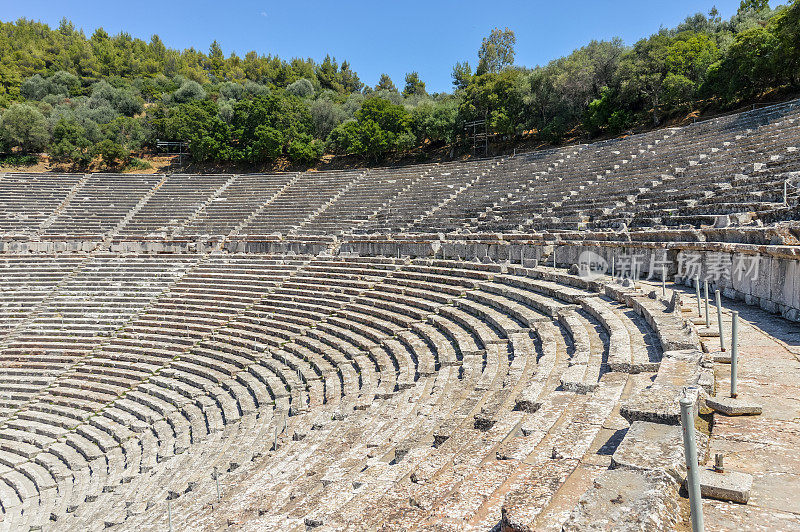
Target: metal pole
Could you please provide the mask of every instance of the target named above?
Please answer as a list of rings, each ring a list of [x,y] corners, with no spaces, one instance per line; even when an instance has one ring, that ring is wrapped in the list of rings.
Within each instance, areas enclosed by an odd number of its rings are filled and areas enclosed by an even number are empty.
[[[705,311],[705,324],[706,328],[710,327],[709,312],[709,302],[708,285],[708,281],[704,279],[704,289]]]
[[[702,504],[698,462],[695,435],[693,400],[684,395],[680,400],[681,418],[687,473],[687,488],[689,496],[692,527],[694,532],[702,532],[704,528],[703,521]]]
[[[616,277],[615,276],[615,255],[612,255],[612,278]]]
[[[698,313],[698,317],[702,317],[701,308],[701,298],[700,291],[699,276],[695,276],[695,283],[697,302]]]
[[[170,500],[167,500],[168,510],[168,528],[170,532],[173,530],[171,520],[171,504]]]
[[[715,298],[717,310],[718,323],[720,343],[720,349],[723,353],[726,351],[724,339],[722,317],[721,293],[718,288],[715,292]]]
[[[732,311],[732,340],[731,363],[731,398],[737,398],[737,383],[738,375],[737,373],[738,369],[737,365],[738,359],[738,319],[739,315],[737,311]]]

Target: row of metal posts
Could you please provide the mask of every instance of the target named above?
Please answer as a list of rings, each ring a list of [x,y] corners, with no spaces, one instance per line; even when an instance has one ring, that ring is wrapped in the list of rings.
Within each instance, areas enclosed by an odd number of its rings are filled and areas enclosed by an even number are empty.
[[[695,435],[694,410],[694,400],[685,394],[680,400],[681,418],[687,473],[687,489],[689,496],[692,527],[695,532],[701,532],[704,528],[701,492]],[[738,364],[738,326],[739,312],[731,310],[731,375],[730,398],[737,398]],[[715,293],[721,351],[725,351],[724,333],[722,320],[721,292],[717,289]],[[708,282],[704,280],[705,312],[706,326],[710,326],[708,311],[709,304],[708,289]],[[695,284],[697,297],[698,315],[701,315],[701,303],[699,283],[699,277],[695,277]]]

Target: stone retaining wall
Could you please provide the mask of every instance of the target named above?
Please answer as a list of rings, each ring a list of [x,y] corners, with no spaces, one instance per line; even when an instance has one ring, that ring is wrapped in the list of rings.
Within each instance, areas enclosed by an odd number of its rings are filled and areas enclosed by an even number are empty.
[[[772,233],[736,230],[646,231],[628,233],[623,241],[614,233],[575,233],[439,235],[348,236],[339,239],[329,236],[290,237],[275,235],[258,236],[160,239],[116,239],[107,244],[109,251],[121,253],[205,253],[218,249],[232,253],[333,254],[398,257],[406,256],[531,265],[542,263],[552,265],[554,252],[556,266],[567,267],[578,263],[581,253],[589,251],[598,255],[616,270],[633,256],[641,276],[660,278],[662,265],[668,268],[668,276],[690,285],[691,278],[680,271],[681,253],[694,255],[700,277],[708,277],[714,288],[719,287],[727,297],[739,299],[795,321],[800,321],[800,245],[777,245],[769,243],[792,241],[797,228],[771,228]],[[104,242],[97,240],[75,238],[42,240],[0,239],[0,253],[89,253]],[[752,265],[751,260],[758,260],[757,271],[731,271],[730,265]],[[722,275],[711,275],[720,262],[724,265]],[[734,233],[747,243],[732,242]],[[712,235],[717,237],[713,242],[705,239]],[[658,234],[664,239],[655,241]]]

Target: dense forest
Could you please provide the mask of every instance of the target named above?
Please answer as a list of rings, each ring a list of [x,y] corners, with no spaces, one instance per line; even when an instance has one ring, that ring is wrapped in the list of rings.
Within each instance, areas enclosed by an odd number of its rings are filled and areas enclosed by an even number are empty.
[[[635,128],[652,127],[695,111],[721,111],[770,95],[778,97],[797,93],[800,88],[800,0],[771,10],[766,0],[744,0],[730,20],[721,20],[716,10],[692,15],[675,28],[662,30],[629,46],[618,39],[593,42],[545,65],[529,69],[514,63],[516,38],[512,30],[495,28],[481,43],[475,67],[465,62],[453,66],[453,93],[429,94],[416,71],[408,73],[400,87],[385,73],[375,87],[366,86],[348,63],[329,56],[321,62],[296,58],[288,61],[272,55],[227,55],[215,40],[208,51],[168,49],[156,34],[147,42],[123,33],[113,36],[98,28],[89,38],[65,18],[56,29],[35,21],[0,22],[0,155],[7,160],[23,160],[27,154],[47,153],[51,160],[79,170],[95,164],[113,169],[146,167],[148,163],[134,156],[153,151],[157,139],[187,142],[195,162],[272,164],[280,160],[298,166],[314,165],[324,153],[352,155],[374,163],[397,153],[416,152],[422,159],[428,151],[450,145],[453,150],[464,149],[464,123],[485,117],[498,138],[558,143],[566,137],[594,137],[620,134]]]

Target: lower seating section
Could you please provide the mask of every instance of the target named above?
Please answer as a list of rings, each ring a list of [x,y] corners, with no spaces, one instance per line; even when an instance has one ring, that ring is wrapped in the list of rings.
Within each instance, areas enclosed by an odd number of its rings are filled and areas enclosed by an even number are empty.
[[[112,526],[133,530],[165,529],[169,513],[174,527],[222,528],[241,521],[259,529],[312,526],[376,528],[389,521],[399,527],[450,526],[487,530],[501,522],[501,509],[523,504],[530,529],[536,528],[537,516],[558,511],[557,492],[567,489],[585,454],[608,443],[609,427],[628,422],[613,412],[634,392],[648,393],[649,376],[662,372],[659,324],[665,319],[645,306],[620,303],[627,297],[648,299],[619,287],[616,293],[557,270],[446,260],[335,256],[230,254],[214,252],[203,255],[13,257],[2,257],[19,271],[27,259],[53,286],[2,341],[3,420],[0,424],[0,507],[9,526],[64,530]],[[226,504],[212,512],[218,485]],[[0,304],[12,303],[17,294],[3,290]]]
[[[16,410],[51,386],[56,378],[63,373],[71,374],[75,365],[114,335],[118,329],[148,306],[189,268],[198,262],[199,257],[193,255],[156,257],[125,257],[112,254],[100,254],[83,259],[61,256],[48,265],[52,269],[57,269],[59,277],[52,280],[47,293],[37,296],[35,291],[23,301],[29,309],[0,342],[0,359],[6,372],[3,379],[4,396],[0,400],[0,419],[4,419]],[[22,299],[14,292],[2,292],[5,307],[7,296],[9,304]],[[35,265],[41,261],[32,259],[30,263]]]

